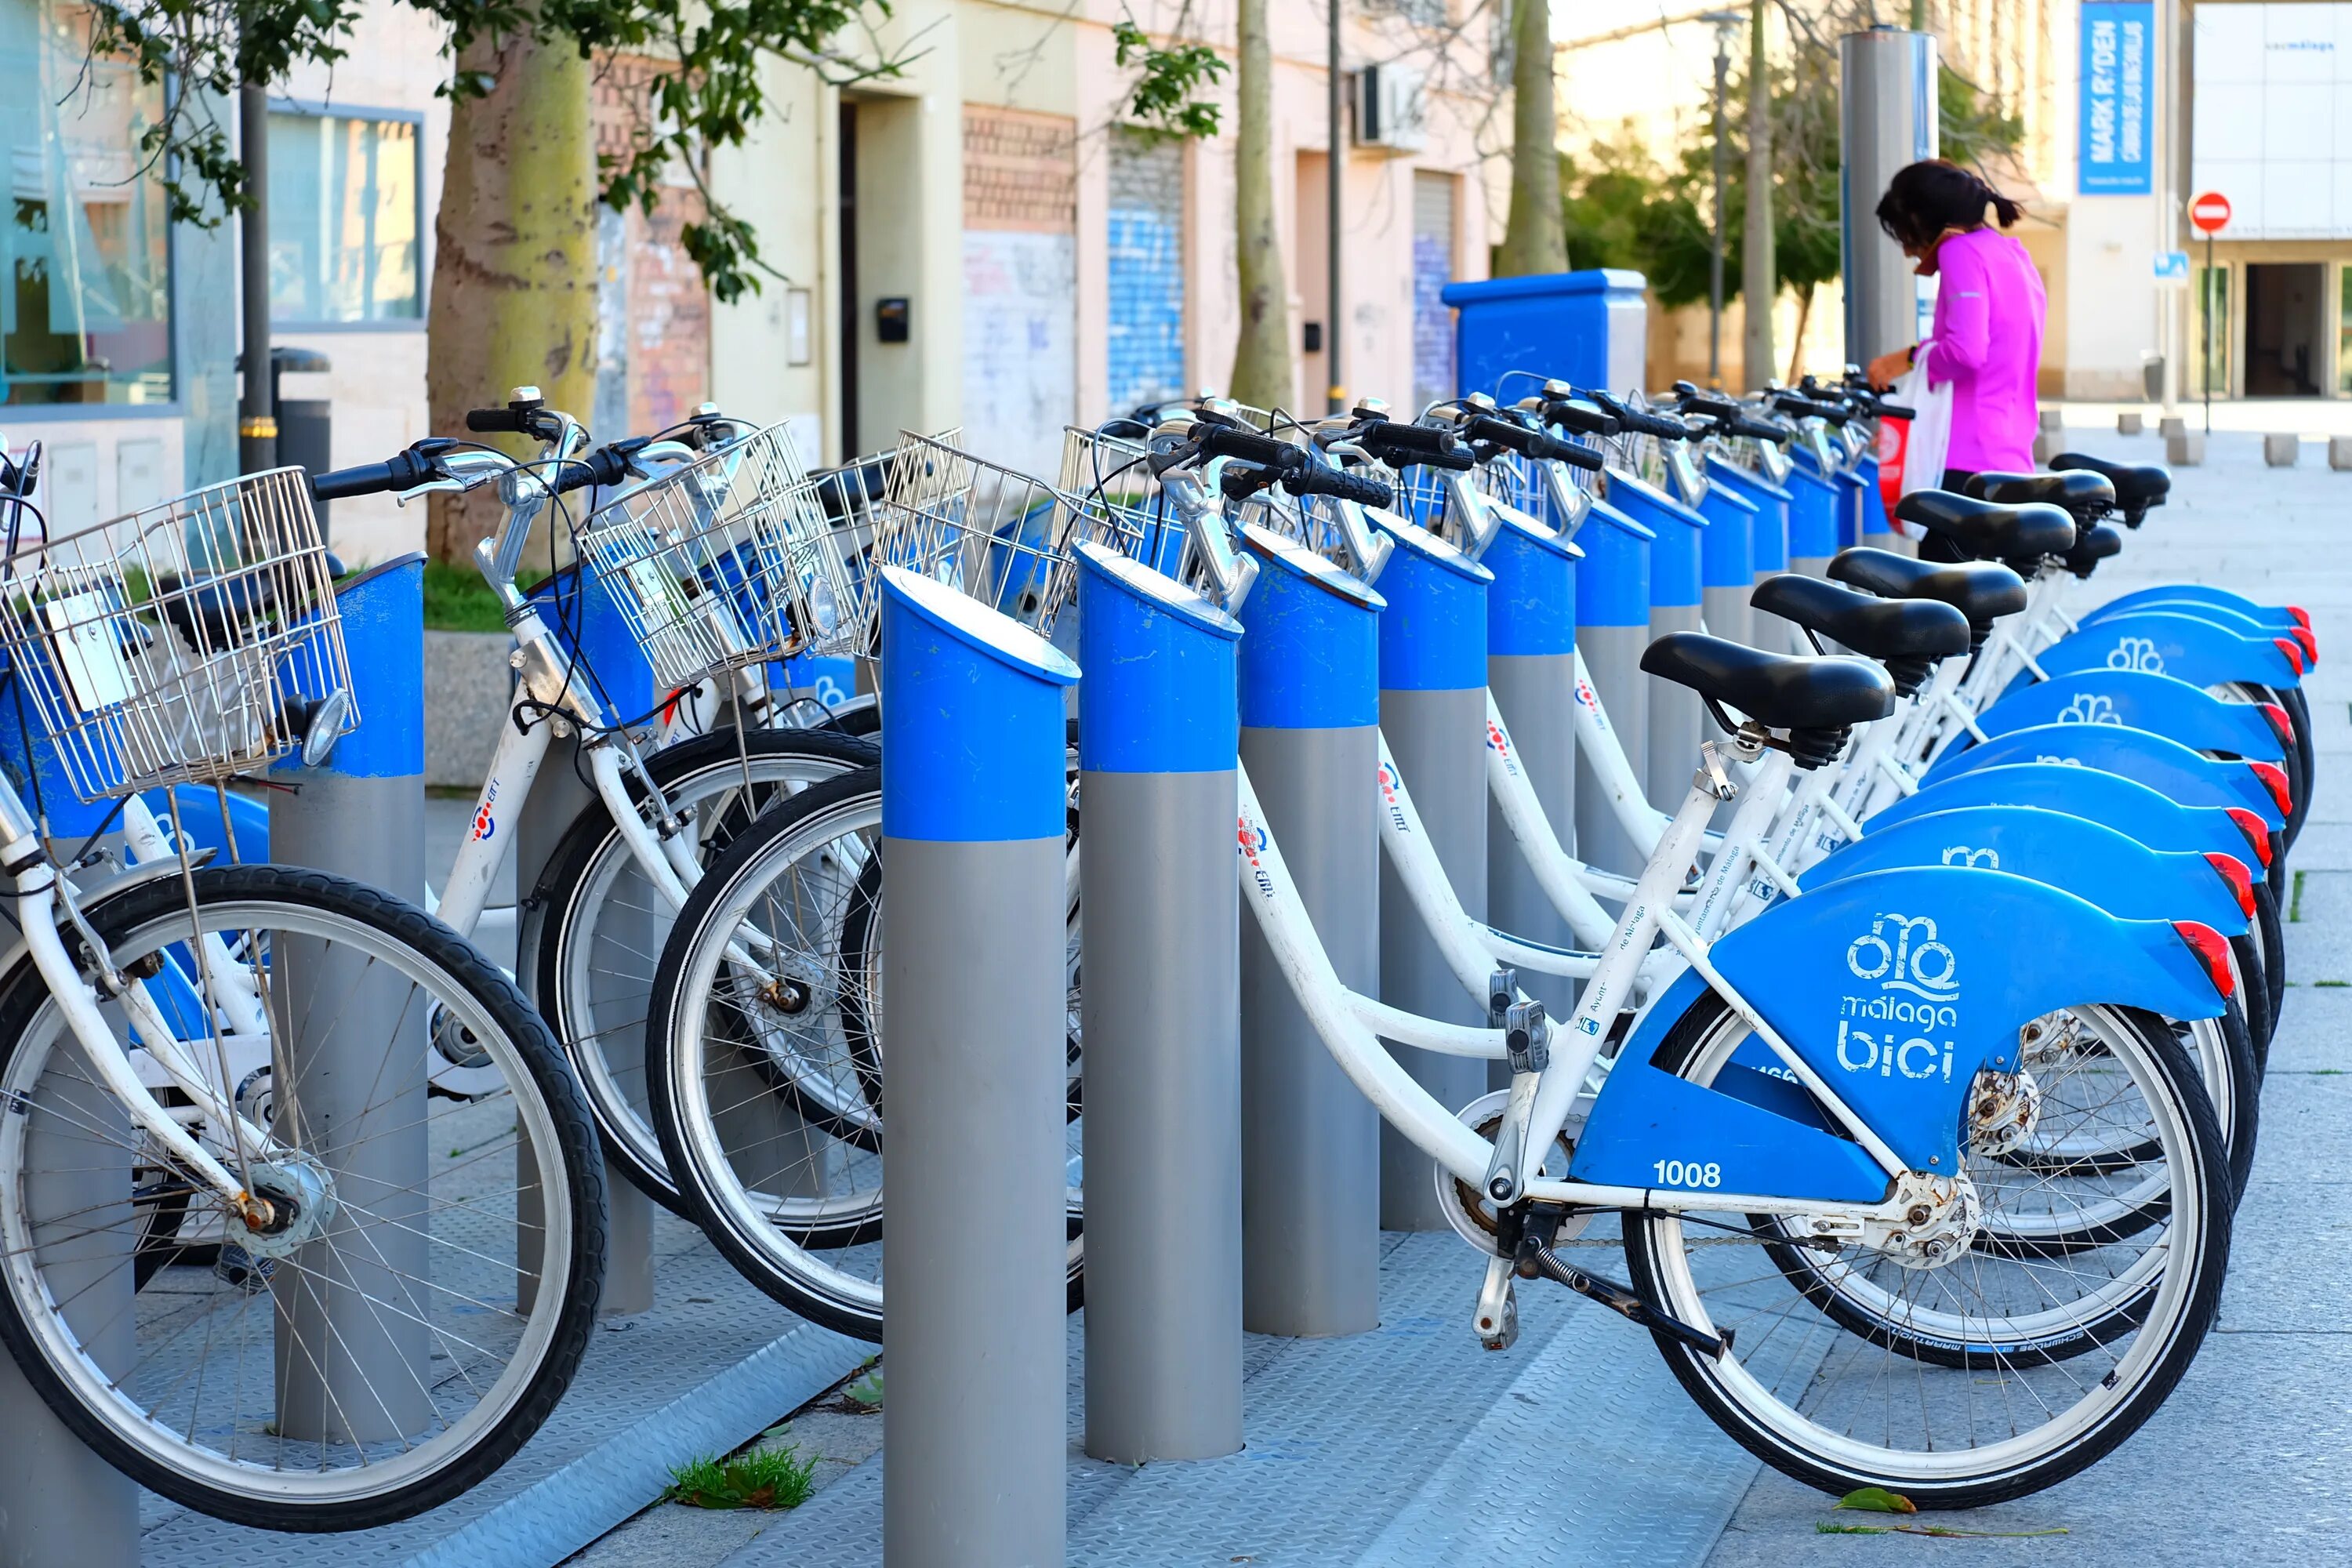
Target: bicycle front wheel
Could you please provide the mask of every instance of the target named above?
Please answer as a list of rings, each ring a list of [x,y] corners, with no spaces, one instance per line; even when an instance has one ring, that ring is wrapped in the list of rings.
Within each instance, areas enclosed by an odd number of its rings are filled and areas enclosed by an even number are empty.
[[[264,865],[194,870],[194,916],[176,875],[100,900],[87,915],[118,967],[145,984],[200,1071],[225,1058],[243,1061],[234,1102],[270,1140],[255,1150],[185,1100],[173,1114],[275,1209],[273,1234],[254,1232],[211,1187],[191,1179],[102,1088],[39,973],[20,964],[0,998],[0,1338],[42,1397],[83,1441],[143,1487],[240,1525],[307,1531],[368,1529],[454,1499],[499,1467],[540,1426],[568,1386],[587,1342],[601,1287],[607,1226],[603,1168],[586,1108],[552,1038],[504,975],[449,929],[391,896],[325,873]],[[199,967],[197,932],[214,934],[261,1005],[216,1038],[189,1005],[221,979]],[[463,1033],[497,1087],[460,1101],[428,1089],[427,1052],[447,1033]],[[108,1003],[118,1040],[132,1038],[120,1004]]]

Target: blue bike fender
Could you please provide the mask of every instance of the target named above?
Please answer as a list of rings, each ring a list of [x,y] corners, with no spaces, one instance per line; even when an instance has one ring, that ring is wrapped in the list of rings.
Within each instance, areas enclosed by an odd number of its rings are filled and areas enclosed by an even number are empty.
[[[1703,977],[1687,969],[1648,1009],[1600,1090],[1570,1159],[1570,1180],[1639,1188],[1683,1187],[1867,1204],[1884,1196],[1889,1178],[1857,1143],[1829,1130],[1818,1106],[1777,1056],[1752,1041],[1743,1043],[1709,1089],[1696,1086],[1650,1065],[1664,1035],[1706,988]]]
[[[2286,633],[2255,635],[2248,628],[2222,624],[2191,608],[2147,610],[2089,624],[2035,656],[2047,679],[2097,668],[2137,670],[2173,677],[2202,688],[2231,682],[2244,682],[2275,689],[2300,686],[2303,676],[2276,639],[2289,637]],[[2034,679],[2029,670],[2010,689],[2016,690]]]
[[[2284,632],[2300,624],[2286,607],[2263,605],[2230,591],[2197,584],[2171,584],[2134,590],[2085,612],[2079,624],[2087,625],[2158,604],[2180,605],[2190,604],[2209,605],[2242,615],[2255,624]]]
[[[1965,1100],[1979,1069],[2013,1070],[2020,1028],[2037,1016],[2071,1005],[2123,1004],[2181,1020],[2220,1016],[2223,1002],[2182,937],[2164,921],[2120,921],[2064,890],[2004,872],[1947,866],[1874,871],[1834,883],[1769,909],[1716,942],[1709,955],[1717,971],[1910,1169],[1935,1174],[1958,1172]],[[1595,1105],[1571,1173],[1608,1170],[1624,1184],[1703,1186],[1699,1180],[1668,1184],[1658,1171],[1720,1163],[1719,1185],[1732,1191],[1751,1177],[1745,1165],[1718,1160],[1705,1124],[1658,1119],[1670,1107],[1662,1072],[1648,1066],[1655,1044],[1620,1061]],[[1814,1196],[1813,1184],[1841,1174],[1809,1150],[1803,1123],[1780,1115],[1793,1157],[1761,1173],[1768,1195]],[[1682,1009],[1661,1004],[1647,1021],[1660,1039]],[[1626,1077],[1626,1108],[1609,1108]],[[1606,1141],[1584,1156],[1597,1127]]]
[[[2210,759],[2160,734],[2115,724],[2049,724],[2016,731],[1941,758],[1928,769],[1924,782],[1931,786],[1957,773],[2012,763],[2042,762],[2098,769],[2137,780],[2183,805],[2242,808],[2255,813],[2273,832],[2284,828],[2285,812],[2248,763]]]
[[[1978,805],[1928,813],[1872,834],[1817,864],[1799,879],[1806,893],[1860,874],[1907,867],[1963,866],[2008,872],[2074,892],[2116,919],[2129,921],[2194,921],[2231,937],[2244,934],[2251,921],[2221,871],[2199,853],[2160,852],[2111,826],[2063,812],[2032,807]],[[2251,878],[2253,867],[2241,860],[2242,873]]]
[[[229,825],[224,830],[219,796],[209,787],[184,784],[174,786],[183,830],[191,848],[215,850],[216,864],[257,864],[269,861],[269,816],[267,803],[234,794],[227,794]],[[142,798],[153,815],[168,827],[170,805],[162,789],[146,791]],[[234,855],[230,852],[228,841],[233,832],[235,841]]]
[[[1976,805],[2032,806],[2072,814],[2115,827],[2152,848],[2168,851],[2231,854],[2260,876],[2267,836],[2260,846],[2221,806],[2184,805],[2137,781],[2102,770],[2047,763],[2021,763],[1957,773],[1916,795],[1886,805],[1861,824],[1865,837],[1925,815]]]
[[[2158,732],[2196,751],[2225,753],[2257,761],[2280,763],[2286,754],[2278,731],[2263,709],[2251,703],[2227,702],[2188,682],[2169,676],[2098,668],[2043,681],[2000,699],[1978,717],[1978,724],[1990,737],[2045,724],[2092,723],[2119,724]],[[1962,732],[1955,746],[1968,744],[1972,738]]]

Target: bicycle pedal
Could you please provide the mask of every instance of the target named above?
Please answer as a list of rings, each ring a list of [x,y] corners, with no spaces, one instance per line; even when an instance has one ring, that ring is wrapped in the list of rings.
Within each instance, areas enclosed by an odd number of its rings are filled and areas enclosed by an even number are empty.
[[[1519,1330],[1511,1260],[1499,1256],[1490,1258],[1479,1294],[1473,1329],[1483,1346],[1491,1352],[1507,1350],[1516,1342]]]

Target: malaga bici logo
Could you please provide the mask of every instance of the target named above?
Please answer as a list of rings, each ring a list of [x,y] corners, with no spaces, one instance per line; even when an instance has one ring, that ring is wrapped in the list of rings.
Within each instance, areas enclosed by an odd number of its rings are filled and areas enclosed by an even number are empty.
[[[1939,1005],[1958,1000],[1956,954],[1948,945],[1937,940],[1937,923],[1929,917],[1912,918],[1892,913],[1876,916],[1870,931],[1850,943],[1845,958],[1850,971],[1857,979],[1876,982],[1882,991],[1904,991]]]

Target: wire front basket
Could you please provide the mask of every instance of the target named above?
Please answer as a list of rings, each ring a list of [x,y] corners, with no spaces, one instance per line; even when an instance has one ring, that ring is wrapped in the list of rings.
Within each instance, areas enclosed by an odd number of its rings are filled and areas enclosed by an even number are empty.
[[[1189,536],[1186,525],[1167,500],[1150,465],[1146,440],[1094,430],[1066,426],[1059,489],[1081,513],[1080,537],[1100,542],[1170,577],[1185,580]]]
[[[933,578],[1048,637],[1056,616],[1076,594],[1074,544],[1086,536],[1084,510],[1072,498],[1050,484],[961,450],[954,432],[937,437],[904,434],[891,464],[868,559],[874,566],[897,566]],[[865,611],[871,617],[879,603],[870,595]]]
[[[718,674],[824,648],[850,637],[856,587],[838,540],[806,503],[808,476],[787,426],[772,426],[623,493],[590,517],[579,531],[578,554],[616,603],[663,690],[685,689]]]
[[[6,605],[0,637],[18,689],[37,716],[73,790],[88,804],[181,782],[215,783],[265,766],[307,742],[327,742],[358,723],[331,574],[303,469],[287,467],[206,488],[117,520],[16,551],[0,567]]]

